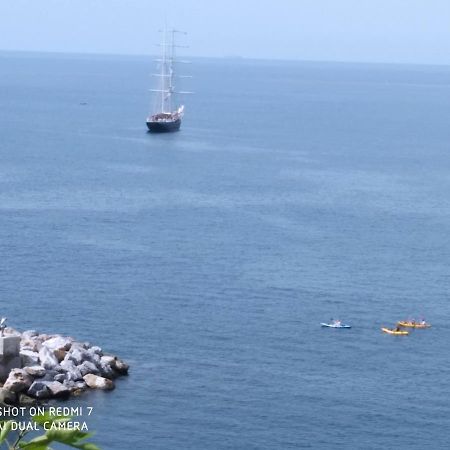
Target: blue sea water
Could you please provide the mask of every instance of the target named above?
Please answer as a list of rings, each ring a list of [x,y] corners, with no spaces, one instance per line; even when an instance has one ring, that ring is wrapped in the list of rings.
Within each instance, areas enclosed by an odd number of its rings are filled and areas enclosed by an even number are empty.
[[[152,63],[149,58],[133,57],[0,53],[0,310],[16,328],[68,334],[98,344],[131,363],[131,376],[118,382],[115,392],[86,394],[76,404],[95,407],[88,421],[103,449],[209,449],[448,448],[450,433],[449,285],[450,281],[450,67],[368,65],[198,59],[188,68],[194,76],[188,85],[196,94],[186,99],[186,114],[181,133],[150,136],[145,128]],[[411,316],[425,316],[434,327],[400,338],[382,334],[380,327]],[[351,330],[320,329],[319,323],[335,316],[353,325]]]

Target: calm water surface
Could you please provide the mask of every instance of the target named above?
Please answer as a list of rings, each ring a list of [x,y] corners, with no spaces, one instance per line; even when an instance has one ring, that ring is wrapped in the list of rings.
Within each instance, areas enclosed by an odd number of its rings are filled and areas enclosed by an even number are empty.
[[[186,117],[180,134],[148,135],[145,130],[152,62],[149,58],[10,54],[0,54],[0,309],[16,328],[65,333],[96,343],[130,361],[131,376],[119,382],[115,392],[88,394],[79,402],[96,407],[90,424],[97,432],[96,441],[106,450],[187,449],[395,448],[448,448],[450,433],[449,287],[450,281],[450,68],[437,67],[319,64],[196,59],[189,68],[194,76],[188,87],[197,93],[186,101]],[[434,326],[401,339],[380,333],[380,327],[409,316],[425,316]],[[352,330],[322,330],[317,324],[336,316],[354,325]]]

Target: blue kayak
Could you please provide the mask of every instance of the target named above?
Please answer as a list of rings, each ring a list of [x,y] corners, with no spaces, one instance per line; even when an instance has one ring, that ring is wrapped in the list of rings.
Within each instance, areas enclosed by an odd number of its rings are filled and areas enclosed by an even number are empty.
[[[351,327],[352,326],[344,324],[336,323],[330,323],[332,324],[325,323],[321,323],[322,328],[323,327],[334,328],[341,328],[350,329]]]

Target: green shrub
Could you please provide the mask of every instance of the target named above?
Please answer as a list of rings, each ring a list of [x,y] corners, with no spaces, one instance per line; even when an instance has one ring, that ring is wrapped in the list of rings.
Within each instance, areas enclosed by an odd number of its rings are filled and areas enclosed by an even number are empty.
[[[1,421],[0,442],[0,450],[18,450],[22,449],[33,450],[52,450],[51,444],[58,443],[63,444],[68,447],[84,450],[101,450],[97,446],[92,443],[86,441],[92,434],[78,430],[68,429],[58,429],[58,424],[71,421],[71,417],[63,416],[53,416],[46,414],[44,415],[31,417],[31,421],[38,425],[51,424],[57,425],[49,429],[42,434],[27,441],[26,439],[31,432],[25,430],[17,432],[13,431],[14,425],[18,421],[10,420]]]

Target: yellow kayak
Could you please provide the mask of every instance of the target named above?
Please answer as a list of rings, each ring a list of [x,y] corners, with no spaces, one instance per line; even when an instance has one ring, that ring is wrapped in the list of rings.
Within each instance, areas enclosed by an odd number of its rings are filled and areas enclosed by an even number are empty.
[[[398,326],[413,328],[423,329],[432,327],[431,326],[431,325],[427,323],[421,323],[402,321],[397,322]]]
[[[398,331],[394,329],[382,328],[381,329],[382,331],[389,334],[396,335],[408,335],[409,333],[408,331],[404,330],[402,330]]]

